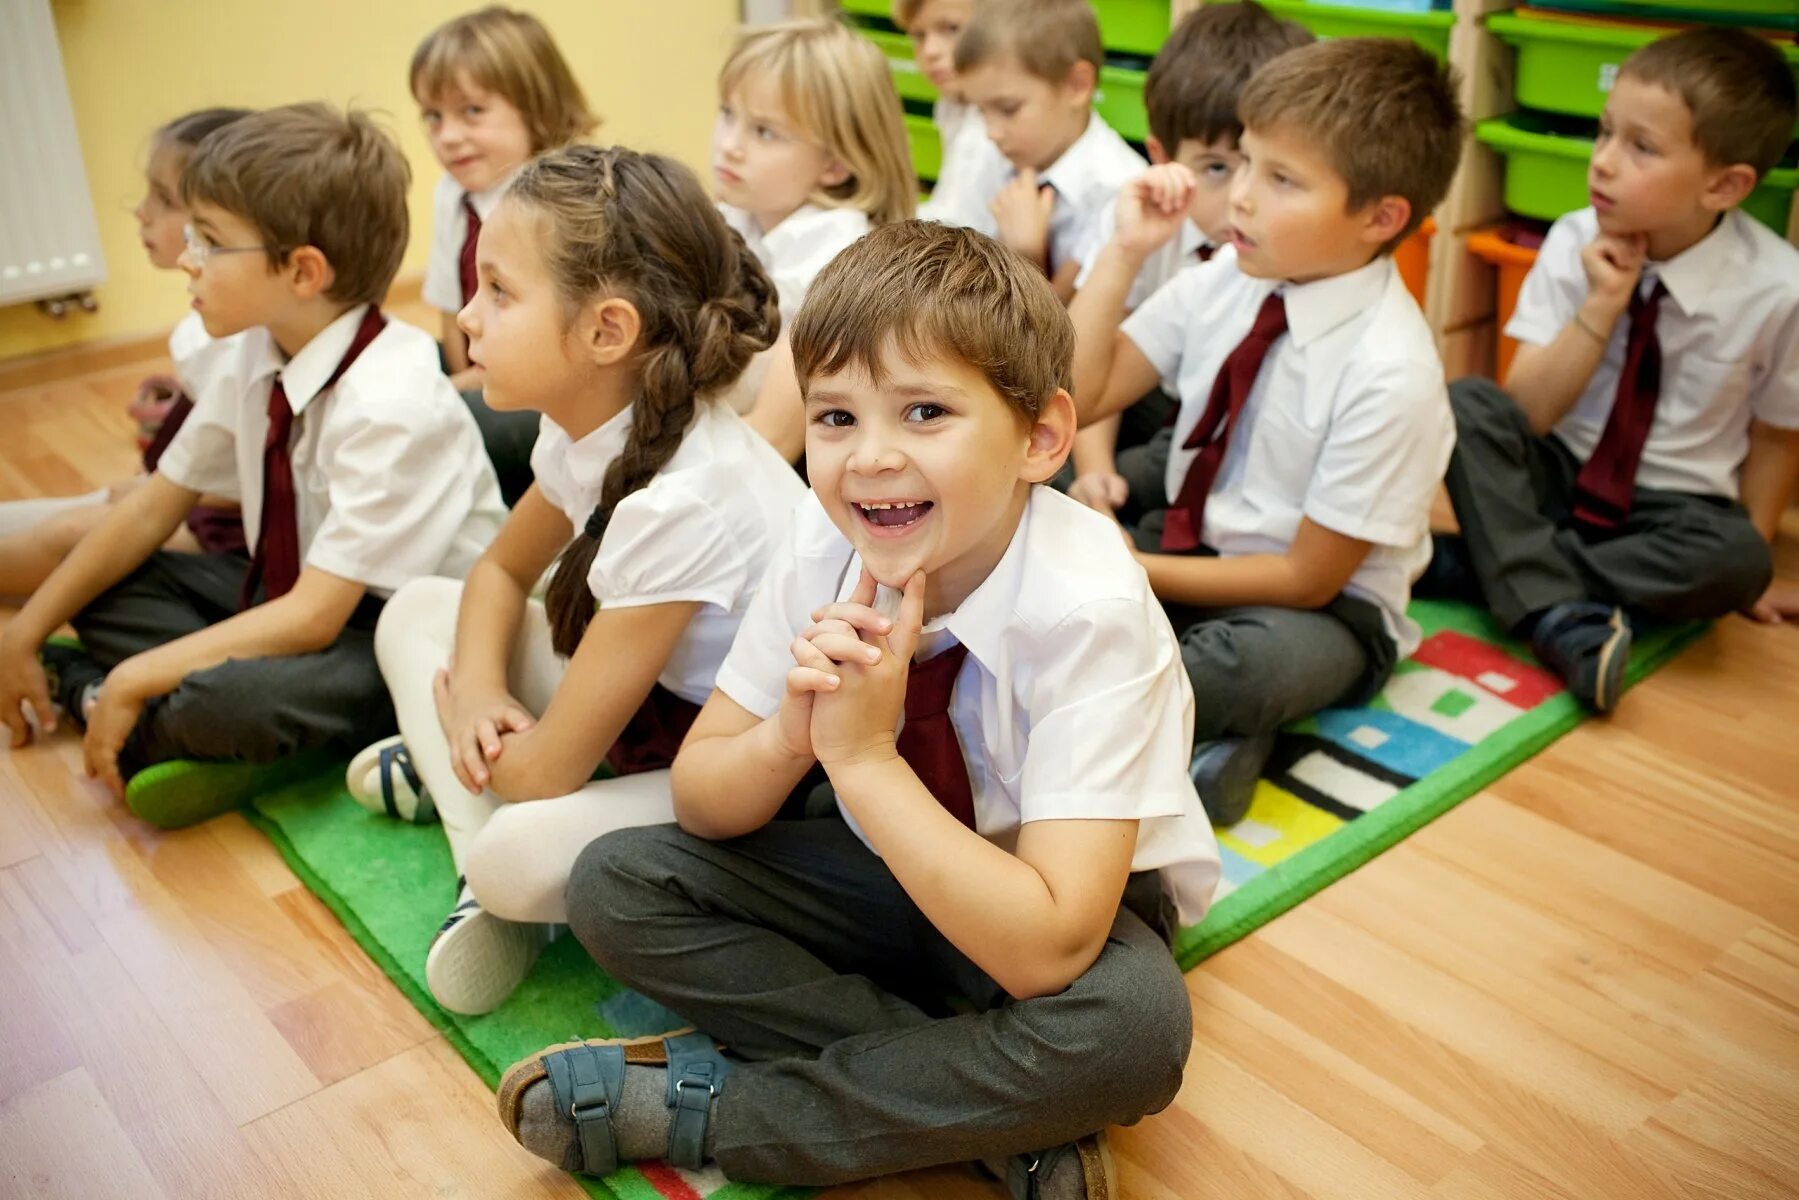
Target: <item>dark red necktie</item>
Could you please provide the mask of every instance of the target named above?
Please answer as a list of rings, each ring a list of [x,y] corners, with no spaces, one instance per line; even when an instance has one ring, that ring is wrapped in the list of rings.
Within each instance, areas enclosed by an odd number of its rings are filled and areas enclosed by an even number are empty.
[[[1224,361],[1217,374],[1205,411],[1183,444],[1183,448],[1199,450],[1184,479],[1175,503],[1167,510],[1160,549],[1173,553],[1191,552],[1200,546],[1205,504],[1219,470],[1237,420],[1270,347],[1288,330],[1284,302],[1280,294],[1272,292],[1263,302],[1250,332]]]
[[[1209,243],[1202,243],[1195,248],[1194,255],[1198,261],[1202,263],[1209,262],[1215,255],[1217,247]]]
[[[478,238],[482,223],[469,195],[465,193],[462,204],[466,219],[466,231],[459,257],[459,268],[462,302],[465,307],[472,299],[478,287],[478,277],[476,265]]]
[[[240,612],[253,606],[259,582],[264,585],[264,600],[272,600],[292,590],[301,569],[297,506],[290,445],[295,416],[287,398],[282,380],[277,375],[270,392],[267,409],[269,426],[263,452],[263,489],[258,538],[240,594]],[[370,305],[346,353],[319,392],[331,388],[387,323],[377,306]]]
[[[670,767],[688,731],[699,714],[701,708],[657,683],[615,740],[604,759],[616,775],[621,776]]]
[[[1574,517],[1581,523],[1603,530],[1616,528],[1630,512],[1634,496],[1636,473],[1654,418],[1662,377],[1662,357],[1656,326],[1661,301],[1668,292],[1659,278],[1646,299],[1640,289],[1632,293],[1625,355],[1610,413],[1598,444],[1576,477]]]
[[[896,741],[899,754],[943,807],[970,829],[975,829],[974,803],[966,762],[948,711],[956,679],[967,654],[967,647],[958,643],[927,661],[914,660],[910,667],[904,706],[904,721]]]

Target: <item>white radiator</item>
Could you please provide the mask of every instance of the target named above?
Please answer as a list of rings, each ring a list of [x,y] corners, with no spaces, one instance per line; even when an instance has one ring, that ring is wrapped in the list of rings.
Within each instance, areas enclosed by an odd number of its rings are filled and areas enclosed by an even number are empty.
[[[93,204],[84,168],[49,0],[0,0],[0,306],[81,292],[106,279]]]

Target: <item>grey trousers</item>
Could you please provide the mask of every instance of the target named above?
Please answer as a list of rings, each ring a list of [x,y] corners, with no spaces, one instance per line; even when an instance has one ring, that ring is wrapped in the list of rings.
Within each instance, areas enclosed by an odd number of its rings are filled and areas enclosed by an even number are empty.
[[[1397,648],[1387,631],[1378,605],[1344,593],[1315,611],[1256,605],[1204,610],[1166,602],[1163,606],[1175,630],[1195,697],[1195,745],[1226,736],[1251,736],[1270,733],[1289,722],[1330,707],[1366,703],[1385,685],[1396,662]],[[1148,514],[1131,529],[1140,550],[1159,551],[1165,508]]]
[[[920,1167],[1041,1150],[1163,1109],[1177,1093],[1193,1033],[1184,982],[1157,927],[1172,930],[1172,914],[1155,872],[1133,876],[1106,944],[1094,966],[1058,995],[1015,1002],[933,928],[884,866],[839,817],[776,821],[741,839],[710,843],[669,826],[620,830],[590,844],[575,863],[566,892],[570,927],[601,967],[725,1043],[742,1062],[721,1090],[714,1121],[716,1162],[730,1179],[790,1185],[826,1185]]]
[[[1576,524],[1573,518],[1574,486],[1581,465],[1557,438],[1535,436],[1518,404],[1492,381],[1467,377],[1449,386],[1458,437],[1445,480],[1474,569],[1492,612],[1508,630],[1558,603],[1589,600],[1618,605],[1650,617],[1672,620],[1716,618],[1748,606],[1766,590],[1773,571],[1771,551],[1741,505],[1724,498],[1638,488],[1630,512],[1616,532],[1599,533]]]
[[[127,776],[151,764],[176,758],[270,762],[307,750],[321,749],[348,754],[397,730],[390,698],[373,654],[373,630],[381,602],[367,597],[336,641],[324,651],[297,656],[231,660],[187,676],[172,692],[149,702],[120,755],[121,772]],[[136,571],[91,602],[72,621],[89,656],[105,670],[140,652],[206,628],[235,614],[248,560],[240,556],[157,551]]]

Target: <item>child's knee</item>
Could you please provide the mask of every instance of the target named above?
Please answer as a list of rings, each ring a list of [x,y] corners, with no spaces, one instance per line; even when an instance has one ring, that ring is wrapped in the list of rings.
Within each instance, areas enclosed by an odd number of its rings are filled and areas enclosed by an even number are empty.
[[[375,630],[375,651],[378,660],[385,666],[424,639],[442,640],[446,634],[452,641],[463,586],[461,581],[437,577],[419,577],[404,584],[385,602]]]
[[[661,890],[654,880],[655,865],[666,849],[673,827],[651,826],[621,829],[592,840],[576,857],[565,885],[565,901],[571,932],[603,966],[619,940],[629,937],[647,913],[643,897]]]

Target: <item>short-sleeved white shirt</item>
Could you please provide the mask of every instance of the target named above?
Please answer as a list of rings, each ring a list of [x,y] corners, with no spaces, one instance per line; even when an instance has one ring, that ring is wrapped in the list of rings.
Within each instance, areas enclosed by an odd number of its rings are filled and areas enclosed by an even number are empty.
[[[721,203],[719,207],[727,222],[742,235],[748,248],[754,253],[776,285],[783,331],[789,329],[814,278],[839,252],[865,235],[870,229],[869,215],[857,209],[804,205],[767,232],[762,232],[756,219],[748,211]]]
[[[259,327],[202,345],[181,365],[194,409],[158,463],[158,471],[183,488],[238,500],[251,548],[259,537],[268,400],[278,374],[295,415],[291,447],[302,563],[363,585],[384,597],[415,577],[465,575],[498,530],[507,513],[478,430],[464,403],[439,368],[436,342],[422,330],[392,318],[333,387],[323,386],[341,361],[368,309],[360,305],[342,315],[286,362],[266,328]]]
[[[1182,222],[1176,235],[1146,258],[1128,293],[1125,305],[1127,311],[1133,311],[1183,270],[1209,260],[1218,253],[1234,253],[1234,247],[1214,248],[1215,252],[1202,260],[1199,253],[1211,243],[1190,220]],[[1077,290],[1085,286],[1091,274],[1094,261],[1114,235],[1116,228],[1116,202],[1104,208],[1090,228],[1078,254],[1082,266],[1075,282]]]
[[[1269,351],[1236,425],[1205,508],[1202,541],[1222,555],[1282,554],[1292,545],[1302,517],[1343,535],[1374,544],[1344,590],[1379,605],[1401,656],[1417,648],[1421,630],[1405,616],[1411,585],[1431,558],[1428,511],[1454,445],[1454,426],[1441,364],[1428,326],[1389,258],[1382,257],[1353,272],[1302,285],[1283,286],[1289,330]],[[1198,453],[1182,446],[1204,413],[1219,367],[1248,333],[1263,301],[1278,284],[1241,273],[1232,255],[1179,274],[1126,320],[1123,331],[1165,379],[1174,378],[1181,401],[1165,483],[1170,504]]]
[[[1058,200],[1052,212],[1049,237],[1052,265],[1084,261],[1080,256],[1087,251],[1092,228],[1127,182],[1148,168],[1148,163],[1095,112],[1081,136],[1039,177],[1041,183],[1055,186]],[[977,139],[964,132],[957,139],[953,180],[941,181],[923,215],[946,224],[968,227],[994,237],[998,226],[988,207],[995,196],[1018,172],[984,133]]]
[[[192,392],[188,385],[187,367],[190,361],[213,340],[205,330],[203,321],[197,311],[190,311],[177,324],[171,333],[168,344],[176,378],[180,380],[191,398]]]
[[[1799,250],[1750,217],[1732,209],[1704,239],[1666,262],[1647,264],[1640,285],[1646,295],[1658,278],[1668,289],[1655,323],[1663,361],[1661,393],[1635,478],[1639,487],[1738,498],[1752,419],[1783,428],[1799,428]],[[1549,344],[1571,322],[1589,291],[1579,254],[1599,234],[1595,212],[1587,207],[1555,222],[1525,282],[1505,334],[1529,345]],[[1621,317],[1586,388],[1553,433],[1583,462],[1595,451],[1614,403],[1629,332],[1629,319]]]
[[[481,192],[467,193],[448,175],[441,176],[433,192],[432,209],[433,215],[432,238],[421,295],[424,301],[443,312],[458,313],[464,306],[461,278],[461,254],[468,223],[462,202],[466,194],[483,224],[488,220],[502,197],[509,178]]]
[[[805,488],[789,464],[727,407],[702,402],[678,450],[649,483],[616,505],[587,578],[597,604],[614,608],[693,601],[703,606],[686,628],[658,679],[665,688],[696,704],[704,702],[778,540]],[[538,489],[581,532],[600,498],[606,471],[625,446],[631,427],[630,407],[576,442],[546,415],[531,459]]]
[[[1112,522],[1049,488],[1036,488],[1007,550],[988,577],[955,610],[928,623],[920,646],[931,656],[957,641],[969,649],[952,696],[950,715],[968,765],[978,833],[1010,850],[1021,824],[1048,819],[1140,819],[1132,870],[1159,869],[1185,924],[1203,917],[1220,875],[1216,842],[1187,771],[1192,745],[1193,699],[1172,629]],[[809,623],[812,608],[850,595],[859,579],[860,558],[811,493],[800,506],[718,675],[718,688],[746,710],[764,719],[777,711],[793,661],[789,644]]]

